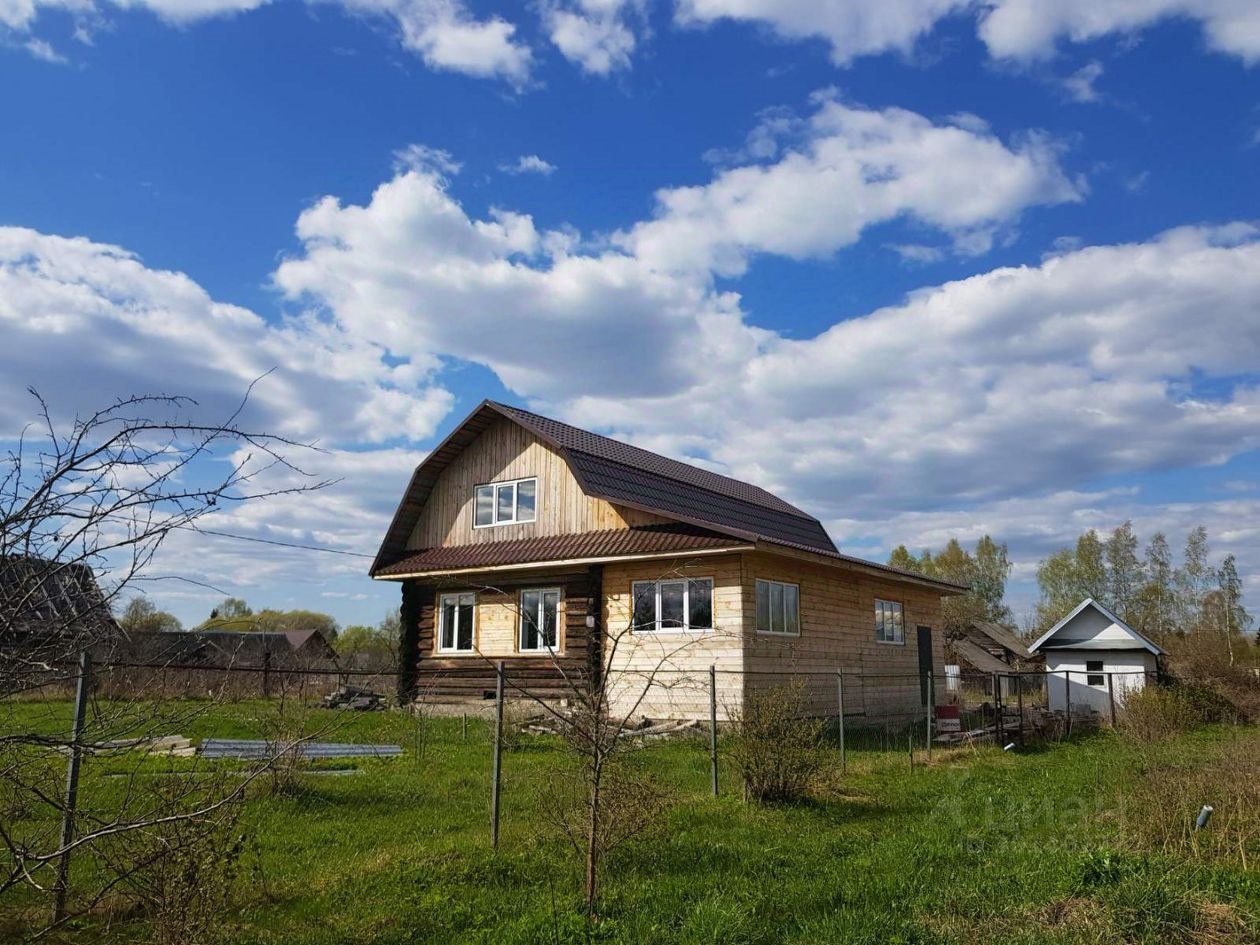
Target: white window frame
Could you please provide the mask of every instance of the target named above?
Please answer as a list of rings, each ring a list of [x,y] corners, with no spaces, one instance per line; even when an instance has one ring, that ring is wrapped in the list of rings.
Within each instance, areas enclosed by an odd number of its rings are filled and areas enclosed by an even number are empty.
[[[456,654],[468,654],[476,652],[477,642],[477,596],[475,592],[445,593],[438,596],[438,603],[436,624],[437,636],[437,648],[439,653]],[[458,608],[462,605],[465,598],[471,601],[472,613],[472,625],[469,637],[470,645],[467,649],[458,647],[459,636],[458,617]],[[456,602],[456,624],[452,638],[455,644],[454,648],[443,646],[445,611],[447,602],[453,598]]]
[[[1107,677],[1106,662],[1104,658],[1099,660],[1085,660],[1086,685],[1091,687],[1106,688],[1107,682]],[[1089,668],[1091,662],[1098,663],[1101,668],[1096,671]],[[1089,681],[1094,676],[1099,677],[1101,681],[1096,683]]]
[[[714,579],[710,577],[687,577],[683,578],[665,578],[653,581],[632,581],[630,602],[631,622],[635,617],[635,604],[638,598],[638,588],[647,585],[654,585],[655,619],[653,626],[634,626],[634,632],[653,633],[706,633],[714,630]],[[683,603],[684,627],[661,627],[661,584],[676,584],[683,583]],[[694,583],[707,583],[709,587],[710,613],[710,627],[690,627],[690,585]]]
[[[491,528],[506,525],[531,523],[537,521],[540,496],[537,485],[538,481],[537,476],[528,476],[517,479],[478,484],[474,486],[472,514],[474,528]],[[520,518],[517,492],[519,485],[527,482],[534,482],[534,504],[533,517],[526,519]],[[477,499],[479,491],[486,488],[491,489],[492,509],[492,522],[479,524],[477,520]],[[510,488],[512,492],[512,519],[499,519],[499,494],[501,490]]]
[[[799,584],[769,579],[759,578],[755,580],[754,601],[754,620],[757,633],[776,636],[799,637],[801,633],[800,602],[800,588]],[[784,629],[777,630],[769,628],[761,628],[757,600],[763,586],[767,597],[767,610],[770,610],[771,586],[777,586],[783,589],[792,588],[795,593],[796,611],[795,630],[786,630],[788,613],[787,602],[787,594],[783,594],[783,611],[779,618]],[[771,627],[773,627],[773,614],[771,614]]]
[[[905,646],[905,617],[904,604],[898,601],[876,598],[874,602],[875,616],[875,642],[886,645]],[[883,615],[881,611],[881,605],[887,605],[895,607],[901,618],[899,622],[900,639],[885,639],[880,636],[883,629]]]
[[[520,615],[517,638],[518,651],[522,653],[560,653],[563,639],[561,622],[563,610],[562,605],[564,599],[562,589],[558,587],[522,588],[519,598],[519,611]],[[524,643],[526,626],[525,619],[524,596],[528,593],[539,593],[539,608],[545,607],[545,595],[553,592],[556,596],[556,643],[549,647],[545,642],[539,647],[526,647]],[[543,636],[541,629],[542,625],[540,620],[539,625],[539,638]],[[541,618],[541,610],[537,616]]]

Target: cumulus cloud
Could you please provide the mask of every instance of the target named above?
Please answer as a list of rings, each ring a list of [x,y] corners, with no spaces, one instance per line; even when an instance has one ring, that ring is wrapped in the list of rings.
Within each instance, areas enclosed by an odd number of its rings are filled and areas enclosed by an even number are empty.
[[[708,184],[658,191],[656,217],[619,235],[616,242],[657,269],[694,268],[737,276],[758,252],[798,259],[825,256],[856,241],[869,226],[907,216],[952,236],[956,250],[971,255],[987,250],[995,232],[1029,207],[1080,200],[1084,184],[1070,179],[1060,167],[1058,149],[1041,135],[1029,134],[1010,145],[976,126],[937,124],[916,113],[896,108],[873,110],[844,103],[830,94],[821,94],[813,115],[793,122],[776,113],[770,126],[782,149],[773,163],[753,163],[723,170]],[[762,155],[769,152],[764,126],[751,135]]]
[[[1114,34],[1131,34],[1168,19],[1186,19],[1199,23],[1208,47],[1252,63],[1260,59],[1260,8],[1250,0],[1127,0],[1121,3],[1090,0],[884,0],[877,4],[863,0],[677,0],[676,17],[683,24],[709,24],[723,19],[763,25],[785,39],[820,39],[828,43],[834,63],[845,66],[860,56],[892,52],[907,53],[944,18],[963,14],[975,20],[978,32],[993,57],[1025,61],[1049,57],[1064,40],[1080,44]]]
[[[536,155],[522,155],[513,163],[501,165],[499,169],[505,173],[512,175],[531,174],[538,174],[544,176],[549,176],[557,170],[555,165]]]
[[[1064,89],[1072,100],[1083,103],[1097,102],[1102,97],[1094,85],[1104,72],[1104,67],[1096,60],[1088,63],[1065,78],[1061,82]]]
[[[427,438],[451,406],[450,394],[427,383],[425,372],[411,365],[390,365],[383,359],[384,349],[365,337],[352,335],[310,313],[270,324],[248,309],[217,301],[185,274],[149,269],[137,257],[116,246],[8,227],[0,229],[0,320],[6,338],[0,387],[0,435],[11,436],[29,417],[30,402],[23,390],[29,384],[40,388],[57,405],[69,411],[98,406],[126,393],[178,392],[197,398],[208,411],[227,414],[254,379],[271,372],[255,389],[252,416],[269,429],[299,438],[374,443],[401,437]]]
[[[313,3],[337,3],[349,12],[379,17],[392,23],[403,46],[418,55],[432,69],[458,72],[477,77],[502,79],[519,88],[527,84],[532,66],[532,51],[516,37],[517,26],[498,16],[478,20],[461,0],[309,0]],[[268,4],[272,0],[0,0],[0,25],[18,34],[27,34],[35,27],[42,9],[68,10],[79,21],[78,36],[89,36],[91,26],[113,10],[145,10],[174,25],[185,25],[204,19],[244,13]],[[34,39],[39,43],[51,50],[46,41]]]
[[[677,17],[683,24],[706,24],[725,19],[765,24],[781,36],[790,39],[821,38],[830,43],[832,60],[839,65],[846,65],[858,56],[894,51],[909,52],[917,40],[930,31],[941,18],[971,6],[971,0],[884,0],[876,4],[864,0],[678,0]]]
[[[1081,484],[1108,475],[1218,462],[1260,447],[1260,392],[1250,374],[1260,354],[1260,240],[1254,226],[1172,230],[1145,243],[1082,248],[1051,257],[1037,266],[1004,268],[916,292],[906,302],[839,323],[811,340],[776,339],[735,373],[699,377],[687,394],[638,403],[591,397],[566,406],[571,415],[654,436],[677,452],[691,449],[719,462],[735,474],[787,492],[826,516],[861,507],[875,517],[897,510],[982,501]],[[670,428],[689,431],[669,445]]]
[[[1249,63],[1260,60],[1260,7],[1248,0],[1130,0],[1124,3],[1099,3],[1094,0],[1056,0],[1051,4],[1038,0],[991,0],[988,11],[982,16],[979,33],[993,56],[1022,59],[1039,58],[1053,53],[1059,41],[1086,42],[1114,33],[1132,33],[1164,20],[1182,18],[1196,21],[1201,25],[1206,43],[1211,49],[1236,56]]]
[[[557,0],[543,5],[543,22],[551,41],[565,58],[576,64],[587,73],[603,76],[629,67],[637,42],[635,28],[630,19],[642,16],[643,0]]]

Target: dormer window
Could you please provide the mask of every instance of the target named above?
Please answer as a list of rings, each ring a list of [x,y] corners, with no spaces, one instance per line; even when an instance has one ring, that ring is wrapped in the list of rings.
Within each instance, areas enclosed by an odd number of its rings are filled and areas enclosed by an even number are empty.
[[[536,478],[523,479],[480,485],[475,488],[474,528],[530,522],[534,522],[536,515]]]

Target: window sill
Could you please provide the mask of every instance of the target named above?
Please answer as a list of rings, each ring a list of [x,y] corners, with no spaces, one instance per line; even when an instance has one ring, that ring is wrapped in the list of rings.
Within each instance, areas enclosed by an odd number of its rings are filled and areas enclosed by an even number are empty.
[[[714,628],[674,628],[647,629],[635,629],[630,632],[638,635],[661,636],[678,635],[694,635],[714,632]]]
[[[778,631],[757,629],[756,634],[760,636],[766,636],[778,638],[798,639],[801,635],[800,631],[795,632],[785,631]]]
[[[874,641],[876,644],[888,646],[904,646],[906,641],[878,640],[878,639]]]

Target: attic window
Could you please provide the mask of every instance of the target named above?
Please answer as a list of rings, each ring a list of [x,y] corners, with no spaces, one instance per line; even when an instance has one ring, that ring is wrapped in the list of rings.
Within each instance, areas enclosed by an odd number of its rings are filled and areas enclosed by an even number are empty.
[[[480,485],[475,487],[474,527],[482,527],[531,522],[536,519],[536,478],[523,479]]]

